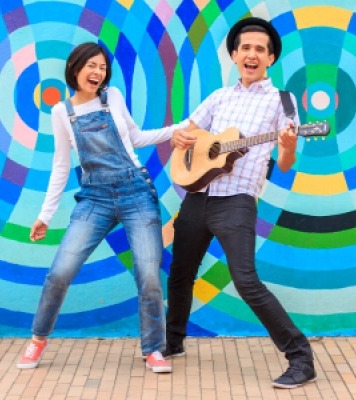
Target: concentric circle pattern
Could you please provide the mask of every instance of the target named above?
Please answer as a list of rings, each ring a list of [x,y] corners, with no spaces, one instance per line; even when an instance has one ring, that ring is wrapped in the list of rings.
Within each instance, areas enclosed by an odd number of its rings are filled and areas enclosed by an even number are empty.
[[[65,229],[74,203],[73,195],[78,189],[78,161],[74,152],[70,178],[45,241],[36,244],[29,241],[30,228],[40,210],[50,175],[54,145],[50,118],[51,106],[70,95],[64,79],[65,60],[73,47],[84,41],[99,41],[109,50],[113,68],[112,85],[119,87],[137,124],[144,128],[158,128],[186,117],[214,89],[235,83],[238,75],[225,50],[225,37],[228,30],[239,18],[250,15],[270,19],[283,37],[283,50],[280,60],[267,72],[277,87],[291,91],[296,95],[302,123],[328,120],[332,132],[323,140],[298,139],[297,160],[291,172],[281,173],[275,163],[274,152],[269,173],[258,203],[256,262],[260,277],[277,296],[300,327],[308,335],[347,335],[356,333],[356,107],[355,66],[356,44],[356,18],[354,9],[339,1],[285,0],[282,7],[277,1],[242,0],[184,1],[150,0],[94,0],[56,1],[13,0],[0,2],[0,319],[0,336],[28,335],[44,279]],[[137,292],[133,276],[131,255],[124,231],[121,226],[111,232],[83,267],[70,289],[60,314],[55,336],[138,336]],[[237,294],[231,281],[224,254],[218,242],[213,240],[197,277],[189,329],[189,335],[266,335],[264,328]],[[166,143],[139,150],[139,157],[148,167],[159,192],[163,220],[164,256],[161,281],[165,292],[171,257],[172,223],[185,192],[171,183],[169,172],[170,146]]]

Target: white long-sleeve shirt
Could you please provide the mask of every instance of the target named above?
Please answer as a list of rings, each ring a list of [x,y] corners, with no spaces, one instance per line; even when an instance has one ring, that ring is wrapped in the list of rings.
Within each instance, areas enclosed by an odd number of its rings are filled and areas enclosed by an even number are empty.
[[[52,127],[55,143],[55,149],[52,170],[46,195],[38,218],[48,226],[58,207],[61,196],[64,190],[69,176],[70,168],[70,154],[71,148],[77,149],[74,133],[68,116],[64,102],[60,102],[53,107],[51,114]],[[188,121],[184,121],[178,125],[174,125],[160,129],[144,130],[140,130],[133,120],[126,106],[125,100],[119,90],[113,86],[107,89],[108,98],[107,100],[111,114],[116,125],[122,141],[129,156],[137,167],[141,166],[140,162],[133,149],[143,147],[148,145],[160,143],[170,139],[174,130],[188,125]],[[79,116],[102,109],[100,98],[97,97],[92,100],[74,107],[75,114]]]

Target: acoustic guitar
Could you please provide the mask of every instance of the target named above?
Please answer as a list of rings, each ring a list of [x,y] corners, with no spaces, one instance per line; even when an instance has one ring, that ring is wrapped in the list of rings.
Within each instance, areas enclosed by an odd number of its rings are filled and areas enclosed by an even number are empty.
[[[230,173],[236,160],[242,157],[247,152],[250,147],[268,142],[277,140],[279,132],[274,132],[257,135],[249,137],[243,137],[236,128],[231,127],[219,134],[215,135],[203,129],[197,129],[191,132],[197,137],[196,143],[188,149],[180,149],[175,147],[172,153],[170,171],[173,182],[190,192],[196,192],[203,188],[222,174]],[[307,137],[328,135],[330,131],[330,126],[328,122],[301,125],[295,129],[298,136]]]

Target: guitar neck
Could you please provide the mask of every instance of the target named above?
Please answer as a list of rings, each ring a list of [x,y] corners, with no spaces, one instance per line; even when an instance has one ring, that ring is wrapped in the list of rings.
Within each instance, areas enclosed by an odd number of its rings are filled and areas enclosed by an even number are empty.
[[[225,153],[232,152],[248,148],[257,145],[277,140],[278,139],[279,131],[267,133],[246,137],[242,137],[237,140],[229,141],[224,143],[220,143],[218,147],[218,153]],[[321,123],[301,125],[295,128],[295,134],[298,136],[308,137],[313,136],[326,136],[330,131],[330,125],[326,122]]]
[[[279,132],[273,132],[257,135],[252,136],[238,139],[239,140],[231,141],[227,142],[221,145],[220,153],[232,152],[235,151],[256,145],[265,143],[277,140]]]

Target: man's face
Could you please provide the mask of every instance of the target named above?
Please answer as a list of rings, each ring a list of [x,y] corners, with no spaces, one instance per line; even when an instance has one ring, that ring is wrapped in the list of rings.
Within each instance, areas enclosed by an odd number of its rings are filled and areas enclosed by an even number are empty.
[[[266,70],[274,61],[274,55],[269,53],[268,49],[269,37],[268,35],[262,32],[245,32],[240,35],[240,42],[237,49],[233,51],[231,57],[233,61],[237,66],[243,85],[249,87],[254,82],[264,79]]]

